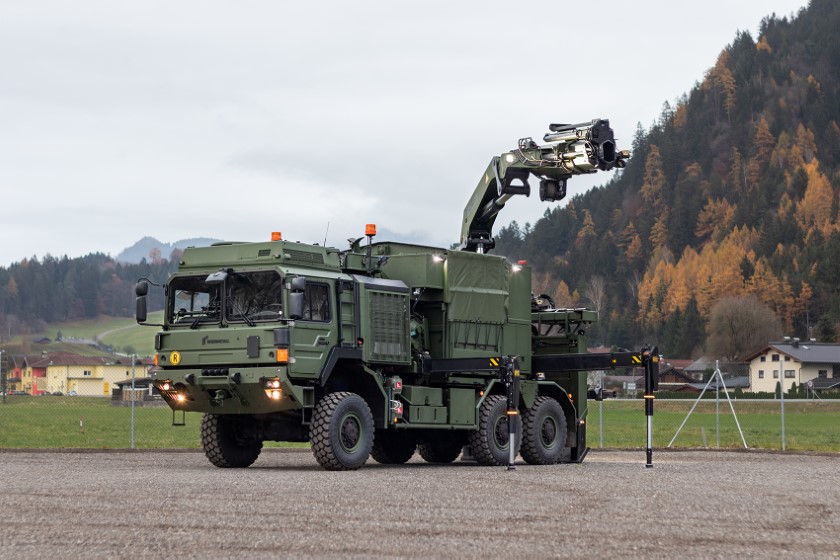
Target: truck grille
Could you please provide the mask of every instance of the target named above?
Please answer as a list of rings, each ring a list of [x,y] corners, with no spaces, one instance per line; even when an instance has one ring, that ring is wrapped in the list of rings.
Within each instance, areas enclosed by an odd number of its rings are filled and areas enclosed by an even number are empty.
[[[408,298],[405,294],[373,292],[371,296],[371,323],[372,351],[371,358],[375,360],[392,361],[404,361],[408,359]]]

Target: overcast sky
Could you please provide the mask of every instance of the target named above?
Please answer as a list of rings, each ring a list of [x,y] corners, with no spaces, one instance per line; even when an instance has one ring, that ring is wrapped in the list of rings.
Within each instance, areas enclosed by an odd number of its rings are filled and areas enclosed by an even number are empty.
[[[278,230],[288,239],[346,247],[346,238],[363,235],[365,223],[377,223],[381,240],[392,238],[445,246],[458,241],[463,207],[492,156],[513,149],[521,136],[541,140],[549,123],[609,118],[621,148],[628,148],[637,122],[648,128],[664,107],[694,87],[739,29],[756,35],[761,19],[771,13],[790,16],[808,3],[804,0],[711,0],[684,3],[660,0],[586,2],[408,2],[150,1],[145,2],[4,0],[0,4],[0,148],[0,267],[34,256],[78,256],[97,251],[115,255],[147,234],[167,243],[198,236],[240,241],[262,241]],[[496,224],[536,222],[547,207],[535,196],[510,203]],[[570,180],[570,195],[607,182],[608,173]]]

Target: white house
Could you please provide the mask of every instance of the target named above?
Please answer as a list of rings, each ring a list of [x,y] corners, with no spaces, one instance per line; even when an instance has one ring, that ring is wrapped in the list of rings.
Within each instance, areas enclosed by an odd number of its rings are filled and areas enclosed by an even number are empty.
[[[750,392],[775,392],[777,383],[781,380],[785,391],[789,390],[794,382],[798,386],[810,382],[814,389],[840,388],[840,344],[809,342],[795,341],[775,342],[752,354],[745,357],[745,361],[749,363]]]

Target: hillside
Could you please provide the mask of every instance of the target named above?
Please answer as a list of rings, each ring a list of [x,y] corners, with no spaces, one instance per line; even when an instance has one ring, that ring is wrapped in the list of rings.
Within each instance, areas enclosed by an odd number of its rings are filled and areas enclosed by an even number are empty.
[[[788,335],[834,341],[840,319],[840,293],[836,280],[840,271],[840,223],[837,216],[840,185],[840,2],[814,0],[793,19],[769,17],[762,21],[758,38],[743,31],[720,54],[701,82],[673,105],[666,103],[658,120],[646,131],[639,125],[632,142],[632,158],[625,170],[605,186],[576,197],[524,229],[514,222],[499,232],[497,251],[516,259],[525,258],[535,266],[536,289],[551,294],[559,304],[585,304],[600,310],[602,322],[593,333],[597,340],[629,347],[656,340],[667,354],[687,357],[704,349],[707,334],[720,337],[719,319],[734,303],[719,304],[726,297],[771,311],[769,322],[779,322],[766,336]],[[737,357],[731,348],[724,350],[713,344],[712,353]]]

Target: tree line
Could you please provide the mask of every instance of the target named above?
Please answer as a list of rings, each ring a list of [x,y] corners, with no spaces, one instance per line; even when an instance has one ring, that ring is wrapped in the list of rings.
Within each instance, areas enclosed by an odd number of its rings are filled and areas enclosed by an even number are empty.
[[[158,254],[137,264],[121,263],[102,253],[95,253],[76,258],[46,256],[42,258],[25,259],[6,268],[0,267],[0,323],[5,337],[44,331],[47,324],[102,315],[119,316],[130,316],[134,314],[135,298],[133,288],[138,278],[145,277],[162,282],[176,269],[181,252],[176,249],[167,260]],[[162,297],[150,297],[153,311],[162,305]]]

